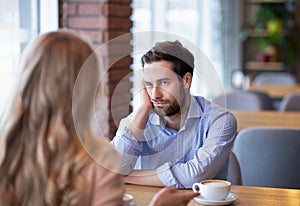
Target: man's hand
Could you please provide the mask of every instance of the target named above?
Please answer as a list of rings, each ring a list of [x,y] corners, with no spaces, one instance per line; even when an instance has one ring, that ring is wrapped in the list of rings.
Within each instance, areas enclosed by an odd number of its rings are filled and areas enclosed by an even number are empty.
[[[139,108],[149,111],[150,113],[153,108],[153,105],[151,101],[151,99],[147,92],[146,85],[145,87],[143,80],[141,83],[141,87],[138,91],[137,94],[139,101],[139,105],[137,106],[138,110]]]
[[[153,105],[150,98],[144,85],[143,84],[143,88],[141,88],[138,95],[140,96],[140,104],[134,112],[131,120],[128,126],[127,127],[131,132],[135,138],[139,141],[144,130],[146,126],[146,124],[153,109]]]

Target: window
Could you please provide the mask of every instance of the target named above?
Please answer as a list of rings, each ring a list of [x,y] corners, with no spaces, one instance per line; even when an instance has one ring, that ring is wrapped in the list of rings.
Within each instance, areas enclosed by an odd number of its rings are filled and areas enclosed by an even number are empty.
[[[0,60],[1,64],[0,71],[0,117],[6,107],[8,101],[11,96],[11,92],[16,83],[16,79],[18,72],[18,65],[20,56],[23,50],[29,41],[40,33],[59,28],[58,27],[58,1],[36,0],[0,0]]]
[[[141,42],[144,44],[149,43],[148,50],[153,46],[158,32],[166,32],[175,36],[179,36],[191,43],[192,47],[196,48],[196,55],[194,50],[184,44],[195,56],[195,71],[198,71],[198,75],[194,75],[191,91],[194,94],[212,98],[222,92],[224,87],[229,86],[231,71],[240,67],[239,40],[238,28],[239,30],[239,11],[240,1],[236,0],[220,1],[188,0],[133,0],[133,28],[132,30],[134,34],[133,55],[134,62],[133,67],[134,74],[133,79],[134,88],[137,88],[139,81],[140,59],[140,55],[146,51],[139,50]],[[150,37],[139,37],[141,31],[151,31]],[[169,40],[174,41],[174,39],[166,39],[171,35],[166,35],[165,40]],[[199,52],[201,57],[197,58]],[[152,40],[152,42],[144,42]]]

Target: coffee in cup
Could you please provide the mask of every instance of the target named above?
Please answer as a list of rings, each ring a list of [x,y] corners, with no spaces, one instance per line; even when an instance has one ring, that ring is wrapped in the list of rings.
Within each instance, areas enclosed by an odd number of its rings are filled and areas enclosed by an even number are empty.
[[[204,198],[208,200],[215,200],[213,201],[223,200],[227,197],[230,191],[231,185],[231,183],[227,181],[223,180],[205,180],[198,183],[194,183],[192,187],[193,191],[199,193],[200,191],[200,195]]]

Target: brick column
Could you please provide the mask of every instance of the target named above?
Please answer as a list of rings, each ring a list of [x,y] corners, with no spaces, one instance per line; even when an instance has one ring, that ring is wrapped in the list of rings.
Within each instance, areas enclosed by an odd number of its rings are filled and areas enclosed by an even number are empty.
[[[132,11],[131,4],[131,0],[60,0],[60,20],[59,24],[60,28],[66,28],[75,30],[87,34],[92,40],[94,48],[103,47],[104,43],[106,45],[104,55],[104,66],[106,71],[101,83],[104,85],[105,105],[96,105],[98,125],[100,129],[100,135],[112,139],[115,134],[116,130],[121,118],[127,116],[131,110],[129,103],[131,96],[130,90],[133,86],[129,79],[132,71],[130,67],[132,63],[132,59],[129,54],[133,51],[130,43],[131,39],[131,35],[126,35],[126,38],[120,38],[120,35],[129,34],[132,26],[132,22],[130,18]]]

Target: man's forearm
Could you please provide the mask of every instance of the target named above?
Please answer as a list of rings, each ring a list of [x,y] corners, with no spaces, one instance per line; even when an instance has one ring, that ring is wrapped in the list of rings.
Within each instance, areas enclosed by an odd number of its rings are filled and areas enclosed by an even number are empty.
[[[132,118],[127,126],[127,127],[135,138],[139,141],[146,126],[151,110],[150,108],[140,108],[136,111],[134,112]]]
[[[129,175],[124,178],[125,183],[135,184],[139,185],[156,186],[161,186],[161,187],[165,186],[161,181],[156,173],[156,170],[133,170]]]

